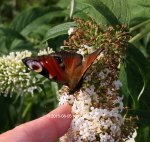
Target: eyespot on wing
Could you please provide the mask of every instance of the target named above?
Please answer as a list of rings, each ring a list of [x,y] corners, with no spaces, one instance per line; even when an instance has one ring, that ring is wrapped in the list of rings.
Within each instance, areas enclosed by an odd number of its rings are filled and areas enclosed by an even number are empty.
[[[43,68],[42,66],[38,61],[30,59],[31,58],[24,58],[26,59],[22,59],[23,63],[29,68],[33,70],[38,73],[42,72]]]

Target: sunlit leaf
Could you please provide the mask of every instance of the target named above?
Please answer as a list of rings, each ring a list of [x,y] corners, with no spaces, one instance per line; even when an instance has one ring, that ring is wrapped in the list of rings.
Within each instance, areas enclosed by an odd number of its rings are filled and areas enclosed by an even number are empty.
[[[48,32],[47,32],[45,37],[44,40],[45,41],[49,39],[54,38],[61,35],[67,34],[67,30],[68,31],[70,27],[74,27],[75,25],[75,23],[73,22],[66,22],[68,23],[64,23],[56,26],[48,30]]]
[[[128,9],[128,3],[124,0],[120,1],[120,0],[111,1],[107,0],[78,0],[79,2],[78,6],[77,4],[77,9],[81,10],[88,14],[88,15],[93,17],[98,21],[99,21],[107,23],[105,21],[109,22],[110,24],[114,26],[115,25],[120,25],[120,22],[124,23],[128,23],[130,18],[129,12]]]

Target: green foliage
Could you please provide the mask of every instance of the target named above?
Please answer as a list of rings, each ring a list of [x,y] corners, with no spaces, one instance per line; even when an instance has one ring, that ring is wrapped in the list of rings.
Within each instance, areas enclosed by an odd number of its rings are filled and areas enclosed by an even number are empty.
[[[90,12],[91,14],[93,13],[89,11],[93,10],[91,11],[94,11],[93,15],[91,15],[89,15],[93,17],[93,16],[98,20],[96,21],[105,21],[103,22],[107,21],[112,25],[118,25],[120,24],[119,19],[120,17],[124,17],[120,15],[124,15],[125,12],[126,14],[127,9],[124,7],[121,6],[126,2],[117,0],[116,1],[112,1],[106,0],[108,1],[104,0],[106,1],[102,0],[104,1],[98,0],[87,0],[89,1],[80,0],[82,1],[78,3],[78,8],[83,10],[83,12]],[[94,14],[98,15],[95,17]],[[118,13],[118,9],[119,7],[119,11]],[[112,6],[116,5],[115,6],[115,7]],[[103,18],[100,18],[101,17]]]
[[[95,19],[97,23],[101,23],[102,27],[106,24],[114,26],[122,24],[126,24],[129,28],[129,31],[132,36],[127,52],[126,56],[121,64],[120,77],[123,85],[121,89],[122,93],[124,96],[124,104],[129,107],[129,115],[138,116],[140,121],[138,121],[139,127],[137,141],[147,142],[150,138],[150,122],[149,120],[150,114],[149,110],[150,106],[150,60],[150,13],[150,0],[116,0],[112,1],[108,0],[76,0],[75,3],[73,16],[82,18],[89,19],[89,16]],[[75,26],[73,22],[69,18],[69,0],[61,0],[53,5],[44,6],[47,2],[39,2],[42,6],[35,7],[34,2],[29,8],[26,2],[24,7],[21,1],[20,4],[21,9],[18,15],[16,8],[12,8],[14,16],[11,16],[6,13],[2,13],[6,7],[7,3],[3,1],[0,7],[0,14],[3,16],[0,20],[0,47],[1,51],[0,55],[8,54],[9,52],[27,49],[35,53],[40,49],[44,47],[46,43],[55,50],[61,45],[63,45],[63,40],[67,38],[67,32],[70,27]],[[0,96],[0,113],[2,114],[0,118],[0,127],[2,132],[14,127],[16,125],[21,123],[38,117],[55,107],[56,103],[56,96],[58,90],[57,85],[49,82],[48,82],[41,86],[43,91],[42,93],[35,92],[34,96],[26,95],[28,96],[20,96],[16,94],[11,98]],[[9,6],[14,7],[10,3]]]
[[[47,31],[47,32],[45,36],[44,41],[46,41],[52,38],[55,38],[61,35],[63,35],[67,34],[68,29],[71,27],[75,26],[75,23],[73,22],[68,22],[66,23],[60,24]]]

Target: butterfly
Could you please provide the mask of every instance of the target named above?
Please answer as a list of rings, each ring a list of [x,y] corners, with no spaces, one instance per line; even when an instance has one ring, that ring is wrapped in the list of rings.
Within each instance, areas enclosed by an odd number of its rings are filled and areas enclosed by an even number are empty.
[[[74,53],[75,52],[61,51],[57,52],[49,54],[50,55],[45,55],[33,57],[27,57],[23,59],[22,60],[25,65],[32,70],[38,73],[51,80],[67,86],[69,87],[69,93],[73,93],[80,88],[83,77],[85,73],[92,64],[97,57],[103,50],[104,49],[100,48],[99,49],[88,55],[87,55],[83,58],[84,57],[80,54]]]

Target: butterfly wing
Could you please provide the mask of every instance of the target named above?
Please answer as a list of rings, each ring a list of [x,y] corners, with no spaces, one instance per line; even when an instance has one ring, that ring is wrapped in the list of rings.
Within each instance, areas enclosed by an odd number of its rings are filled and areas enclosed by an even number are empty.
[[[92,53],[86,56],[85,59],[84,64],[83,62],[83,66],[82,69],[83,67],[82,72],[82,76],[85,72],[91,65],[97,57],[104,49],[102,48],[100,48],[98,49]]]
[[[87,70],[91,65],[102,50],[103,49],[99,49],[97,50],[91,54],[90,54],[85,57],[85,61],[83,61],[83,56],[79,54],[63,51],[58,52],[47,55],[34,57],[28,57],[24,59],[23,58],[23,63],[28,67],[38,73],[52,80],[65,85],[69,86],[70,90],[70,92],[74,92],[75,91],[78,84],[83,76]]]
[[[61,65],[62,60],[61,57],[58,57],[54,56],[56,57],[50,55],[46,55],[38,57],[39,58],[38,62],[39,61],[41,65],[42,63],[43,72],[40,73],[44,76],[47,71],[48,75],[47,77],[52,80],[59,83],[67,85],[68,83],[68,78],[65,72],[64,71],[64,67],[62,66]]]
[[[60,52],[55,55],[58,55],[62,57],[63,61],[63,62],[65,69],[64,69],[66,73],[69,77],[73,77],[72,76],[76,68],[82,64],[83,56],[80,54],[74,53],[63,51]]]
[[[34,57],[28,57],[24,59],[23,58],[23,63],[28,67],[36,72],[37,72],[42,75],[56,82],[66,85],[70,87],[69,85],[71,81],[70,80],[72,79],[73,73],[76,67],[80,65],[82,62],[82,55],[76,53],[72,53],[64,51],[60,51],[62,52],[58,52],[47,55]]]
[[[81,79],[84,75],[88,69],[92,64],[97,57],[103,50],[104,49],[100,48],[98,49],[94,52],[91,54],[87,55],[80,65],[76,67],[73,73],[72,80],[70,81],[70,85],[69,85],[72,90],[70,91],[73,92],[77,89],[75,88],[79,88],[79,86],[77,86],[79,83]]]

